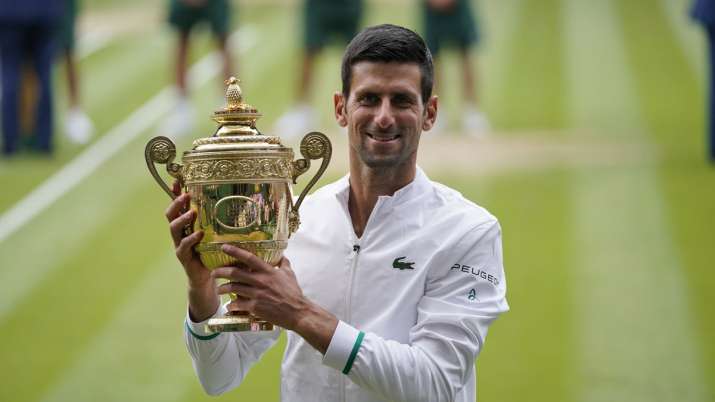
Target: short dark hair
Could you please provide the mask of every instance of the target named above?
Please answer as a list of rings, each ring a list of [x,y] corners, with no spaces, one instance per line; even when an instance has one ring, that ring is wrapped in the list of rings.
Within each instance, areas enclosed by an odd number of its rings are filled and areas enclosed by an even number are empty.
[[[345,98],[349,98],[352,75],[352,65],[364,61],[390,63],[388,62],[414,63],[418,65],[421,73],[421,91],[422,101],[426,102],[431,96],[433,87],[434,73],[433,63],[431,54],[424,41],[418,34],[411,30],[403,27],[390,24],[383,24],[366,28],[356,35],[348,45],[342,60],[341,71],[342,91]]]

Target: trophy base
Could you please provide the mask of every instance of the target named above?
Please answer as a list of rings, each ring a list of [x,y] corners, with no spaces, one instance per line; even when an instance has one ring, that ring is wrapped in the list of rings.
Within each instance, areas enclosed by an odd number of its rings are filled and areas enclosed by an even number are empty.
[[[211,318],[206,326],[209,332],[247,332],[272,331],[276,328],[274,325],[268,322],[259,320],[248,315],[226,315],[222,317]]]

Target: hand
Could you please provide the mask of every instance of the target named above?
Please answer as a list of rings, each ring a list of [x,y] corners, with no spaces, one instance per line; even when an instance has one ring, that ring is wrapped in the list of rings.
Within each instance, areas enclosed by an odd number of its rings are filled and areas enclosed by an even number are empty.
[[[243,311],[248,312],[255,316],[287,329],[294,329],[301,312],[308,307],[309,301],[304,297],[288,259],[282,258],[279,266],[273,267],[255,255],[245,250],[231,245],[226,244],[221,247],[223,252],[233,257],[239,262],[238,266],[216,268],[212,273],[214,277],[230,281],[218,287],[218,294],[224,294],[233,293],[238,297],[227,305],[228,311]]]
[[[316,349],[324,354],[331,340],[338,323],[337,317],[309,300],[304,296],[288,259],[283,258],[278,267],[273,267],[248,251],[229,245],[222,245],[222,251],[236,259],[240,266],[216,268],[212,273],[215,278],[226,279],[230,282],[219,286],[219,294],[234,293],[238,297],[228,305],[228,309],[234,311],[246,311],[264,320],[297,333]]]
[[[218,308],[219,300],[215,283],[210,272],[200,260],[199,255],[194,250],[194,246],[200,242],[203,237],[203,231],[197,231],[186,236],[183,228],[193,224],[196,218],[196,212],[189,209],[190,194],[181,194],[181,189],[178,182],[174,182],[173,191],[177,196],[167,209],[165,214],[169,222],[170,231],[174,243],[176,255],[183,267],[188,279],[189,289],[189,312],[193,321],[199,322],[213,315]]]
[[[170,232],[174,243],[176,255],[184,268],[190,283],[194,285],[203,286],[212,279],[209,271],[201,262],[198,255],[193,248],[196,244],[198,244],[203,236],[203,231],[197,231],[186,236],[184,232],[184,228],[193,224],[196,217],[195,211],[189,209],[190,194],[185,193],[180,195],[170,204],[165,213],[166,217],[169,222]],[[174,189],[176,195],[176,185]]]

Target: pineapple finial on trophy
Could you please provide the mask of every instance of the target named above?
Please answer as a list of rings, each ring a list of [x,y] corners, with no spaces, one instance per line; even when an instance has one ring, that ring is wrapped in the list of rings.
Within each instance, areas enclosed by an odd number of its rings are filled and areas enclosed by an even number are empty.
[[[227,108],[230,110],[240,109],[242,105],[242,92],[240,86],[237,84],[241,81],[233,76],[224,82],[227,86],[226,93]]]

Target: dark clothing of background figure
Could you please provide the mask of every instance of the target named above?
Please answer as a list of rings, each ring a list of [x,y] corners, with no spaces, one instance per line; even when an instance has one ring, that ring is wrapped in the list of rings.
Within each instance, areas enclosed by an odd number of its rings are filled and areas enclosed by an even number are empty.
[[[3,153],[8,155],[17,151],[20,133],[19,104],[21,68],[23,61],[28,60],[34,69],[38,80],[39,88],[35,113],[36,147],[38,151],[49,153],[52,147],[51,143],[53,119],[52,108],[51,72],[54,50],[54,39],[57,24],[64,12],[64,2],[57,0],[0,0],[0,59],[2,75],[2,119]]]
[[[455,0],[452,8],[448,10],[438,10],[434,9],[428,4],[427,0],[422,0],[422,12],[424,35],[425,41],[433,56],[437,57],[442,49],[449,46],[454,46],[460,50],[465,50],[478,43],[479,37],[478,20],[473,10],[469,0]]]
[[[691,13],[693,18],[703,24],[705,30],[708,43],[709,61],[709,97],[708,122],[709,142],[708,147],[709,157],[712,162],[715,162],[715,1],[711,0],[695,0]]]
[[[307,51],[313,53],[317,52],[334,40],[342,44],[348,44],[357,33],[363,12],[363,0],[306,0],[303,11],[304,27],[304,46]]]

